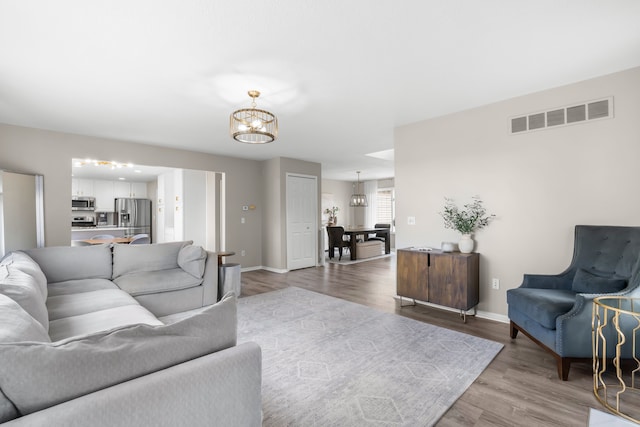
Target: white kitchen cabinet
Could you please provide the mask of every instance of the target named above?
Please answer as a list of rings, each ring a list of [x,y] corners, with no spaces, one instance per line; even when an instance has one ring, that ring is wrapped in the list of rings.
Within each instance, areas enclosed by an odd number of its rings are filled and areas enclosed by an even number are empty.
[[[131,196],[129,197],[138,198],[147,198],[147,183],[145,182],[131,182],[130,185],[131,187],[130,192]]]
[[[110,212],[114,211],[114,181],[100,180],[94,180],[94,187],[96,202],[96,211],[105,211]]]
[[[166,178],[164,174],[157,177],[157,192],[156,215],[156,223],[153,229],[155,233],[155,237],[154,241],[158,243],[162,243],[167,241],[165,233],[165,199],[166,201],[165,180]]]
[[[72,196],[94,197],[94,189],[93,180],[88,179],[72,178]]]
[[[119,181],[114,181],[114,197],[117,198],[128,198],[130,197],[131,187],[129,182]]]
[[[147,198],[147,186],[146,182],[136,182],[114,181],[114,192],[116,198]]]
[[[172,201],[174,212],[174,234],[173,236],[176,241],[184,240],[184,207],[183,203],[184,193],[184,172],[181,168],[174,172],[174,184],[173,188],[174,192],[174,196]]]

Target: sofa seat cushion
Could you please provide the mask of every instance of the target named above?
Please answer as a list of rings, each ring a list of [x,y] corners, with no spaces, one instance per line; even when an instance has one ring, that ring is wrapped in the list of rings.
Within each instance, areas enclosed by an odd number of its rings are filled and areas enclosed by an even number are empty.
[[[94,291],[108,289],[120,289],[117,285],[110,280],[106,279],[79,279],[53,283],[48,283],[48,297]]]
[[[83,395],[151,373],[190,360],[234,346],[236,342],[237,321],[235,297],[229,296],[200,313],[170,325],[153,326],[144,324],[126,327],[52,343],[26,343],[0,344],[0,388],[23,415],[31,413]],[[33,369],[39,365],[47,369]]]
[[[106,309],[79,315],[50,321],[49,335],[52,341],[59,341],[65,339],[109,330],[114,328],[138,324],[157,325],[163,325],[154,315],[145,308],[139,305],[128,305],[124,306]]]
[[[0,294],[5,295],[17,302],[24,310],[41,324],[46,331],[49,327],[48,314],[46,308],[45,300],[36,279],[32,276],[16,268],[12,265],[4,265],[0,267]]]
[[[172,291],[190,288],[200,285],[204,280],[201,278],[196,278],[179,267],[169,270],[152,271],[131,273],[121,276],[113,280],[119,287],[131,295],[134,296]]]
[[[51,296],[46,302],[50,321],[68,317],[75,316],[112,308],[130,305],[139,305],[137,301],[131,296],[125,292],[119,289],[105,289],[88,292],[83,292],[75,294],[68,294],[55,296]]]
[[[40,267],[47,279],[48,283],[54,283],[77,279],[98,278],[111,279],[112,273],[112,259],[111,250],[108,245],[92,245],[94,246],[74,247],[68,246],[37,248],[23,251],[32,258]]]
[[[546,328],[556,330],[556,317],[569,312],[575,303],[576,293],[569,290],[526,288],[516,288],[507,291],[507,302],[509,306],[523,313],[530,318],[535,320]]]

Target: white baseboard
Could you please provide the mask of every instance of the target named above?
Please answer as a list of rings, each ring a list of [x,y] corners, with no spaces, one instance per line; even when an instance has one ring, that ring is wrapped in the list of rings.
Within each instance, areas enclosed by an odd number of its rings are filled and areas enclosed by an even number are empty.
[[[245,272],[259,270],[265,270],[267,271],[276,273],[281,274],[289,272],[289,270],[285,269],[278,269],[270,267],[262,266],[253,266],[255,267],[251,267],[243,268],[242,267],[241,272]]]
[[[508,316],[503,315],[495,313],[477,310],[475,316],[481,318],[496,321],[503,323],[509,323],[509,319]],[[439,309],[453,312],[460,313],[460,310],[453,308],[439,305],[428,302],[423,301],[415,300],[415,303],[418,304],[436,308]],[[466,311],[466,315],[474,315],[473,310]],[[397,295],[393,298],[400,299],[400,296]],[[403,297],[404,300],[411,299],[412,298]]]

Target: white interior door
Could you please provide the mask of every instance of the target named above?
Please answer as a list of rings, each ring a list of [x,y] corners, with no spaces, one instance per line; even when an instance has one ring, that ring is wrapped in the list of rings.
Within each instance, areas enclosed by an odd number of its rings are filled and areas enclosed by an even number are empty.
[[[317,237],[317,177],[291,174],[287,174],[286,191],[287,245],[287,261],[289,270],[311,267],[316,265]]]

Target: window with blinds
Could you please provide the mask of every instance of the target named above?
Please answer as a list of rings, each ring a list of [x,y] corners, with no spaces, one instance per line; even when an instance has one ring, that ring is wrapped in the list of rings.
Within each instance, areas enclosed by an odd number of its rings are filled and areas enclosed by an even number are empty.
[[[394,228],[394,222],[393,222],[395,214],[394,209],[395,200],[394,199],[394,189],[378,189],[376,201],[377,201],[376,206],[377,211],[376,214],[376,223],[386,223],[391,224],[393,230]]]

